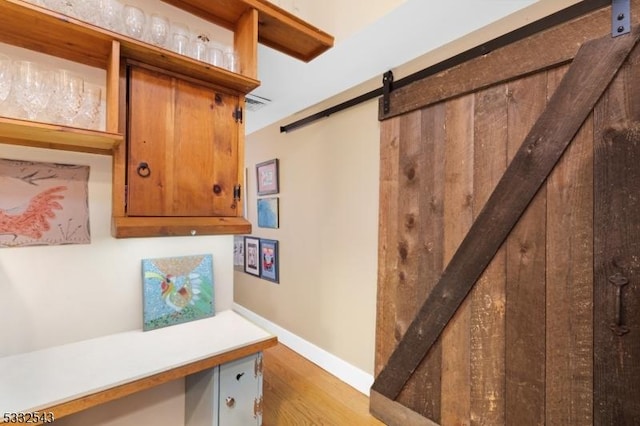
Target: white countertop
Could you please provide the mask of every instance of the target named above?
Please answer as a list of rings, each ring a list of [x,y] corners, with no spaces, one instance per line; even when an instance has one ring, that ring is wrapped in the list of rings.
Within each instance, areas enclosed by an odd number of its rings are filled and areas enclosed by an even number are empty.
[[[274,336],[229,309],[209,318],[145,332],[139,330],[121,333],[11,356],[0,358],[0,413],[33,412],[127,383],[249,345],[270,339]]]

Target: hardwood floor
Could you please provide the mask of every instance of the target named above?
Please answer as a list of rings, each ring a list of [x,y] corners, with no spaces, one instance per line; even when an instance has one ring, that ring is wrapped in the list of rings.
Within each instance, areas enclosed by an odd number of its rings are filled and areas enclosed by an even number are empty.
[[[384,425],[369,414],[369,398],[280,343],[274,347],[267,349],[264,353],[264,378],[263,391],[264,397],[263,426],[298,425],[354,426],[365,425]]]

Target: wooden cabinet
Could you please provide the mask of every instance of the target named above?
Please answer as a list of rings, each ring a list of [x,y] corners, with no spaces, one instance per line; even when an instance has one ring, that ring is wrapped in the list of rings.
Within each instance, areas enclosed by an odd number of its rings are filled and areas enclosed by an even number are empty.
[[[240,121],[226,124],[228,115],[244,108],[244,96],[261,84],[257,79],[257,41],[307,62],[332,47],[333,37],[264,0],[173,0],[165,2],[233,32],[235,49],[239,57],[239,72],[232,72],[75,19],[20,0],[3,0],[0,4],[0,42],[43,53],[106,70],[106,128],[102,132],[0,117],[0,143],[5,143],[113,155],[113,208],[112,234],[116,237],[132,237],[244,233],[250,232],[250,225],[242,216],[242,205],[236,185],[242,185],[244,166],[244,124]],[[170,96],[174,111],[165,110],[164,119],[139,119],[138,115],[151,118],[150,108],[160,114],[161,105],[149,103],[143,107],[133,105],[126,111],[126,68],[123,63],[134,61],[170,75],[150,94],[140,96]],[[153,163],[152,175],[145,180],[131,179],[145,160],[141,157],[149,157]],[[152,144],[144,138],[152,131],[155,140]],[[157,129],[145,128],[144,122],[155,123]],[[212,139],[214,144],[192,141]],[[162,127],[171,129],[164,137]],[[134,142],[141,136],[147,142]],[[146,90],[142,84],[133,89]],[[127,129],[133,131],[133,139],[127,133]]]
[[[137,66],[129,66],[128,71],[128,117],[127,214],[135,216],[239,216],[241,180],[239,152],[240,126],[240,97],[208,86]]]

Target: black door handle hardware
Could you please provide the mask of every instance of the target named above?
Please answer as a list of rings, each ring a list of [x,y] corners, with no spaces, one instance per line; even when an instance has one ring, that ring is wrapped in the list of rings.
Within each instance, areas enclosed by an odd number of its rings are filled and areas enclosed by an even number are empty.
[[[150,176],[151,172],[148,163],[144,162],[140,162],[136,170],[138,175],[141,177],[146,178]]]

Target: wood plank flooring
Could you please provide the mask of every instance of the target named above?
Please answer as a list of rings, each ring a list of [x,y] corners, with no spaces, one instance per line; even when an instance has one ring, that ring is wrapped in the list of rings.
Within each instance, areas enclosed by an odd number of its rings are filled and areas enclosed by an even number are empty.
[[[369,398],[343,382],[282,344],[279,344],[264,351],[264,382],[263,387],[264,399],[263,426],[298,425],[354,426],[365,425],[384,425],[369,414]]]

